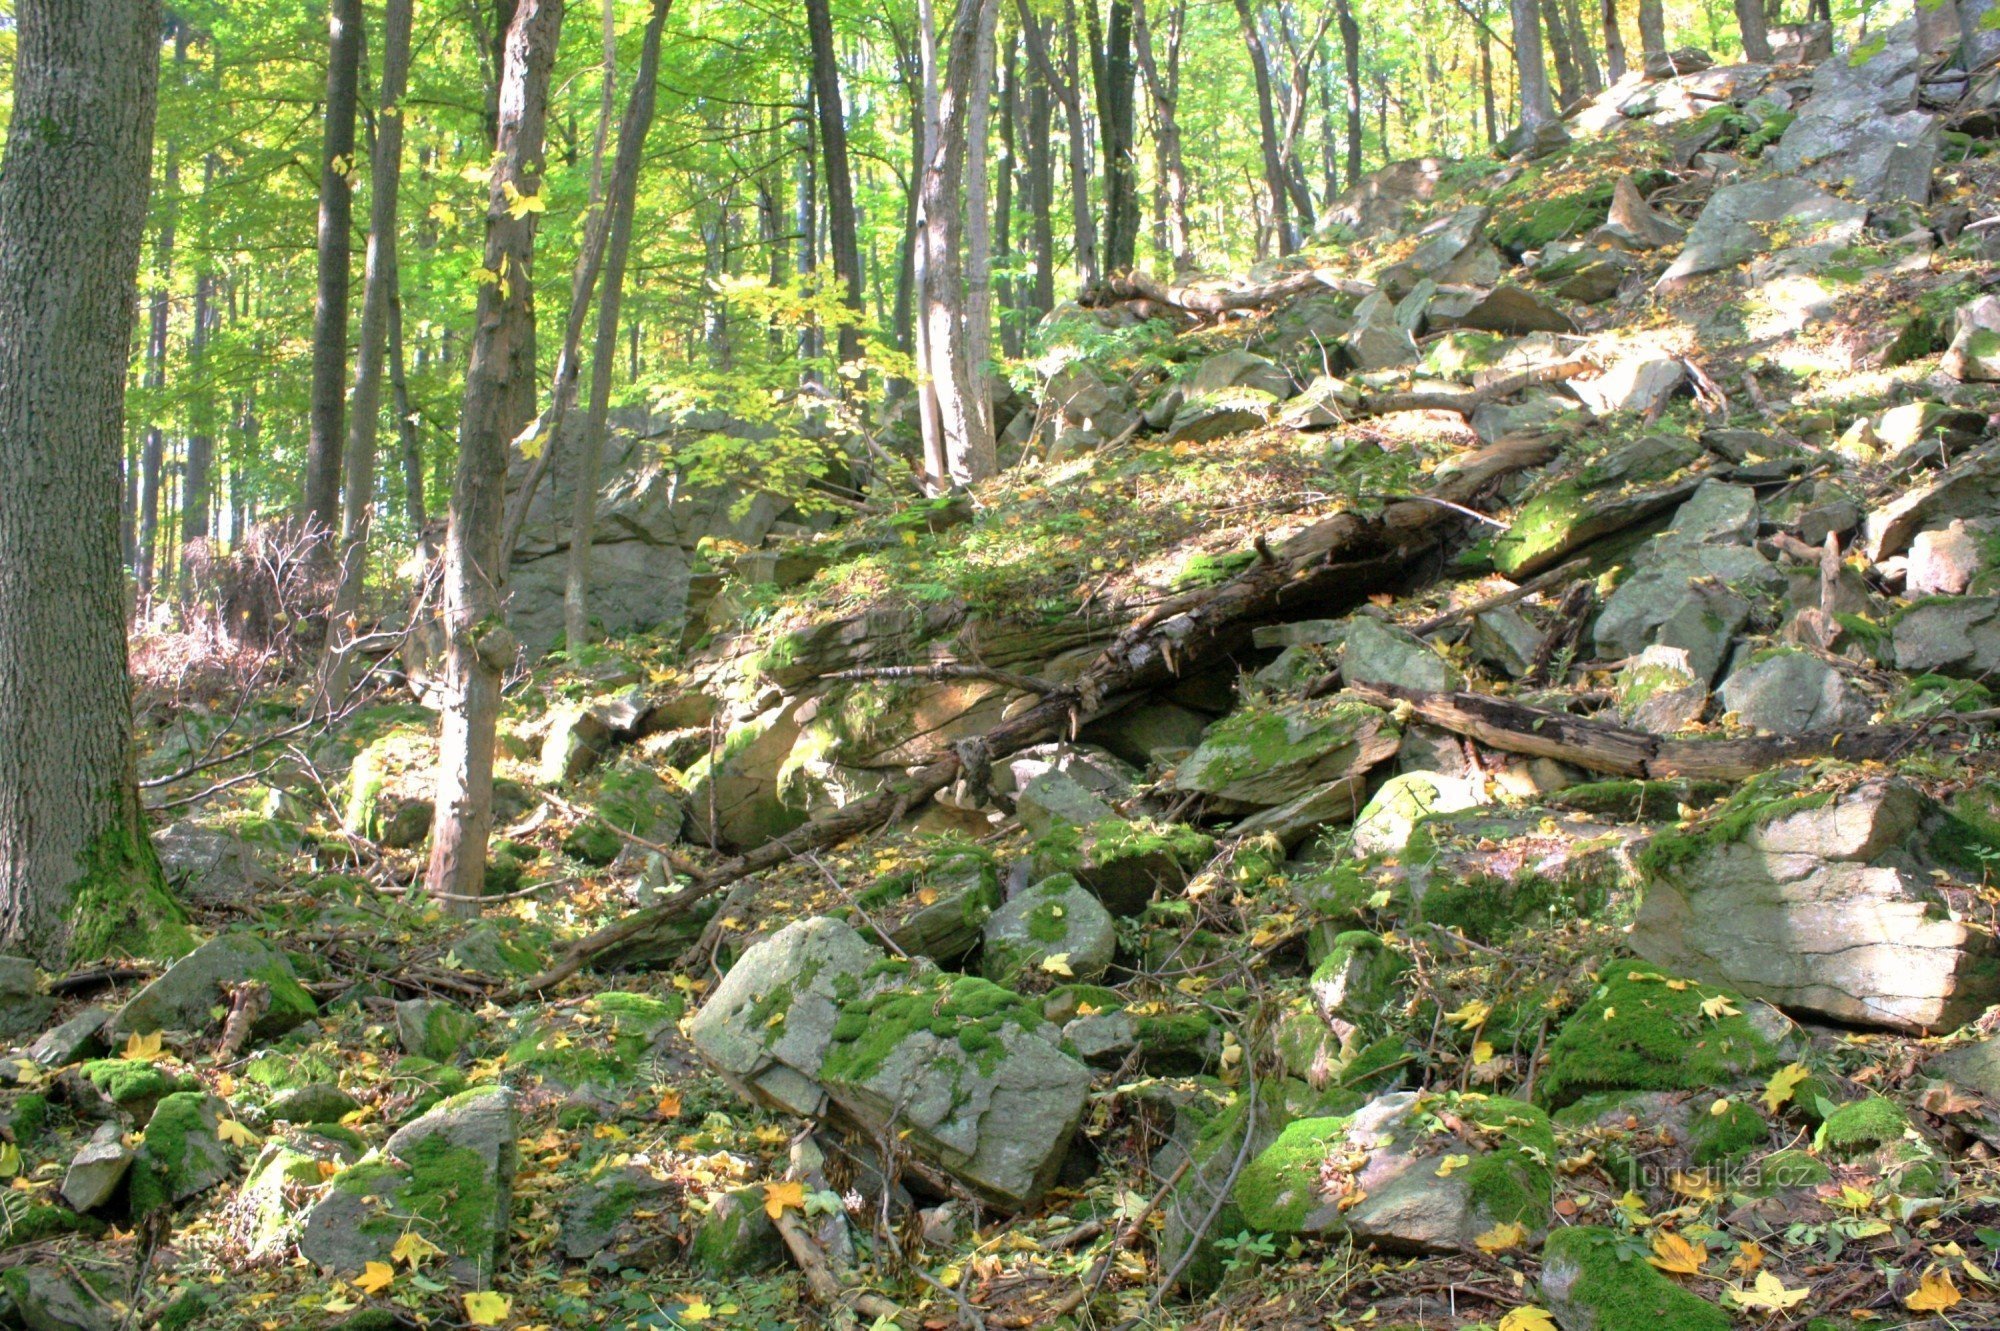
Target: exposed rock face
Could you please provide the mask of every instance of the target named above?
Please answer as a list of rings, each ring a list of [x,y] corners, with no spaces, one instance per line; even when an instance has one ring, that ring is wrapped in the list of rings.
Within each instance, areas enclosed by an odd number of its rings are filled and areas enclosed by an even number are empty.
[[[1435,692],[1453,691],[1463,682],[1458,672],[1434,649],[1408,631],[1367,616],[1357,616],[1348,621],[1341,638],[1338,658],[1342,676],[1347,681]]]
[[[1661,405],[1687,382],[1687,373],[1681,361],[1671,358],[1634,358],[1614,362],[1602,375],[1573,383],[1572,387],[1590,408],[1600,416],[1616,411],[1646,412]]]
[[[1661,277],[1658,289],[1669,292],[1686,279],[1740,265],[1757,256],[1787,246],[1835,246],[1849,242],[1861,233],[1868,212],[1864,205],[1840,199],[1809,182],[1789,175],[1726,185],[1714,193],[1692,227],[1680,255]]]
[[[1357,853],[1394,855],[1402,853],[1418,823],[1434,814],[1456,812],[1482,803],[1478,781],[1430,772],[1408,772],[1392,777],[1379,788],[1356,819],[1352,843]]]
[[[1116,922],[1100,902],[1068,874],[1058,874],[1019,893],[993,913],[986,923],[983,968],[988,979],[1014,988],[1043,987],[1059,977],[1089,983],[1103,976],[1116,951]]]
[[[1395,753],[1399,734],[1386,712],[1353,702],[1333,702],[1278,709],[1243,709],[1213,726],[1199,748],[1182,763],[1175,778],[1178,789],[1209,795],[1212,808],[1242,813],[1285,804],[1337,782],[1356,776]]]
[[[1918,84],[1926,58],[1919,48],[1914,20],[1891,27],[1876,50],[1853,52],[1849,58],[1825,60],[1815,68],[1812,90],[1799,115],[1765,159],[1778,172],[1846,186],[1854,197],[1876,203],[1904,200],[1919,204],[1929,200],[1932,174],[1942,139],[1937,116],[1917,109]]]
[[[1737,632],[1747,623],[1753,606],[1745,594],[1775,593],[1782,581],[1777,569],[1753,549],[1731,545],[1712,545],[1693,548],[1671,547],[1656,559],[1642,562],[1642,566],[1608,597],[1592,631],[1600,654],[1613,659],[1635,656],[1654,643],[1686,650],[1690,670],[1704,685],[1713,680],[1722,667]]]
[[[87,1212],[107,1202],[125,1177],[134,1159],[134,1152],[124,1144],[122,1124],[108,1122],[99,1126],[88,1143],[74,1156],[65,1173],[61,1186],[63,1200],[78,1212]]]
[[[1916,605],[1898,617],[1892,629],[1895,666],[1900,670],[1912,673],[1935,673],[1981,679],[2000,667],[2000,597],[1963,597],[1948,601],[1934,601]]]
[[[1748,654],[1731,671],[1720,689],[1723,708],[1751,728],[1779,734],[1794,734],[1843,729],[1867,724],[1873,713],[1872,703],[1834,668],[1817,656],[1803,651],[1782,650],[1769,653]]]
[[[563,1255],[573,1261],[585,1261],[602,1270],[644,1269],[664,1263],[677,1254],[680,1238],[678,1219],[679,1190],[636,1164],[608,1170],[574,1193],[563,1206],[558,1241]]]
[[[1783,809],[1755,824],[1738,840],[1688,846],[1654,856],[1631,941],[1634,950],[1657,965],[1793,1009],[1841,1021],[1911,1031],[1954,1027],[2000,996],[2000,955],[1990,938],[1948,917],[1927,876],[1910,866],[1905,846],[1914,837],[1926,807],[1923,795],[1904,782],[1881,779],[1823,806]]]
[[[127,1035],[169,1029],[187,1031],[205,1030],[215,1023],[210,1009],[230,1002],[224,987],[254,980],[269,987],[271,1003],[251,1029],[257,1039],[279,1035],[316,1016],[316,1004],[298,983],[291,962],[284,952],[253,933],[220,934],[179,960],[127,1002],[105,1025],[105,1038],[116,1045]]]
[[[1397,320],[1395,307],[1385,292],[1376,291],[1363,298],[1355,311],[1354,325],[1342,343],[1347,358],[1355,368],[1365,372],[1393,368],[1416,363],[1420,356],[1410,330]]]

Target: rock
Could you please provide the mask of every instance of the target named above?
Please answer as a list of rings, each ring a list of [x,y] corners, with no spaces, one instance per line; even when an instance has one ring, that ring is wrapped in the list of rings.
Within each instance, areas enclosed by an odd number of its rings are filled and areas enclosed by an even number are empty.
[[[1656,284],[1661,292],[1671,291],[1692,277],[1737,266],[1779,247],[1780,239],[1795,245],[1843,245],[1860,236],[1868,214],[1865,206],[1838,198],[1808,182],[1789,175],[1725,185],[1714,193],[1692,227],[1681,253]]]
[[[455,939],[446,955],[447,964],[483,977],[526,977],[537,973],[545,967],[548,959],[545,951],[521,934],[503,930],[500,920],[487,919],[473,925]]]
[[[1035,885],[1003,904],[986,922],[982,969],[987,978],[1010,988],[1043,987],[1057,979],[1091,984],[1107,970],[1116,952],[1116,921],[1100,902],[1069,874],[1058,874]]]
[[[1482,237],[1492,210],[1481,204],[1455,211],[1427,225],[1417,233],[1418,245],[1408,258],[1384,271],[1379,279],[1382,286],[1392,297],[1400,299],[1424,279],[1446,284],[1490,285],[1498,281],[1505,267],[1501,257]]]
[[[1926,484],[1906,490],[1896,500],[1866,515],[1862,544],[1863,551],[1873,563],[1906,551],[1918,532],[1945,526],[1954,518],[1973,519],[1987,517],[2000,510],[2000,448],[1988,447],[1962,458]]]
[[[1215,839],[1184,825],[1110,819],[1079,827],[1056,827],[1034,844],[1033,870],[1037,880],[1060,874],[1071,874],[1116,916],[1127,917],[1141,913],[1158,890],[1174,896],[1187,886],[1191,873],[1213,855]]]
[[[1270,360],[1240,348],[1231,348],[1202,360],[1184,387],[1190,397],[1208,394],[1219,394],[1231,389],[1246,388],[1260,391],[1281,402],[1292,396],[1295,387],[1289,374]]]
[[[1305,431],[1332,428],[1347,421],[1361,400],[1360,390],[1346,380],[1325,374],[1317,374],[1304,390],[1289,402],[1278,418],[1278,423],[1288,429]]]
[[[1687,373],[1680,359],[1662,358],[1631,358],[1617,361],[1595,378],[1572,381],[1570,386],[1594,413],[1602,415],[1617,411],[1649,412],[1660,406],[1687,383]]]
[[[1386,685],[1431,692],[1456,691],[1462,681],[1457,671],[1427,644],[1404,629],[1366,616],[1356,616],[1350,621],[1342,637],[1338,658],[1342,679],[1355,684]]]
[[[1673,734],[1697,722],[1708,705],[1708,680],[1697,675],[1691,666],[1687,650],[1654,643],[1633,659],[1618,673],[1617,686],[1619,715],[1627,724],[1654,734]]]
[[[1591,238],[1627,250],[1650,251],[1681,243],[1687,234],[1684,229],[1653,208],[1640,193],[1634,178],[1628,175],[1620,178],[1615,185],[1607,220]]]
[[[1851,686],[1843,675],[1816,655],[1791,649],[1750,654],[1739,649],[1736,662],[1719,690],[1723,709],[1752,729],[1784,735],[1837,731],[1867,725],[1875,710],[1867,697]]]
[[[695,1229],[689,1253],[693,1263],[712,1278],[725,1278],[752,1274],[777,1268],[787,1261],[783,1240],[765,1211],[762,1188],[745,1188],[713,1195],[708,1212]]]
[[[587,1261],[601,1270],[653,1269],[676,1257],[680,1244],[679,1189],[636,1164],[628,1164],[610,1169],[586,1182],[562,1205],[558,1244],[563,1255],[572,1261]]]
[[[398,1040],[405,1052],[443,1063],[452,1061],[479,1027],[476,1019],[454,1003],[445,1000],[412,999],[398,1002],[394,1008]]]
[[[1753,549],[1726,545],[1680,550],[1646,562],[1606,599],[1592,632],[1599,655],[1615,660],[1635,656],[1654,643],[1685,649],[1692,674],[1705,683],[1711,682],[1724,664],[1735,636],[1749,620],[1752,606],[1736,588],[1754,595],[1775,594],[1783,582],[1778,570]]]
[[[1926,444],[1926,457],[1949,457],[1951,453],[1974,445],[1985,431],[1987,417],[1983,411],[1951,406],[1944,402],[1926,399],[1889,407],[1869,418],[1872,430],[1879,445],[1899,454]]]
[[[1142,767],[1154,761],[1172,762],[1197,746],[1212,717],[1172,702],[1151,702],[1128,707],[1084,729],[1083,738],[1102,745],[1123,760]]]
[[[1414,364],[1421,358],[1410,331],[1397,320],[1394,307],[1387,293],[1379,290],[1364,297],[1356,309],[1353,327],[1342,342],[1347,357],[1354,367],[1364,372],[1390,369]]]
[[[1755,491],[1750,486],[1730,484],[1707,478],[1675,513],[1668,528],[1653,539],[1656,546],[1663,550],[1696,549],[1720,545],[1749,546],[1755,539],[1760,527],[1761,514]]]
[[[1868,52],[1856,51],[1847,59],[1823,60],[1814,71],[1811,94],[1777,144],[1765,152],[1764,161],[1782,176],[1842,184],[1854,197],[1874,204],[1906,200],[1921,205],[1930,197],[1931,177],[1942,142],[1938,117],[1915,108],[1925,59],[1915,39],[1915,21],[1906,21],[1890,28]]]
[[[1955,314],[1954,335],[1940,363],[1945,373],[1962,382],[2000,382],[2000,296],[1988,294],[1960,307]]]
[[[1162,440],[1165,444],[1204,443],[1260,427],[1270,420],[1278,399],[1260,389],[1244,387],[1200,394],[1190,393],[1176,413]]]
[[[1968,531],[1962,519],[1954,519],[1947,527],[1918,533],[1911,543],[1905,581],[1907,592],[1913,596],[1940,594],[1962,595],[1986,563],[1984,543]]]
[[[44,993],[38,971],[32,961],[16,957],[0,956],[0,1040],[13,1040],[41,1028],[55,1010],[55,1000]]]
[[[273,1122],[289,1122],[302,1125],[337,1124],[346,1116],[361,1107],[359,1101],[332,1083],[314,1082],[287,1090],[274,1097],[266,1109],[266,1118]]]
[[[1843,1022],[1920,1032],[1950,1029],[2000,997],[2000,953],[1991,938],[1949,917],[1927,876],[1909,868],[1904,846],[1913,838],[1928,805],[1921,793],[1899,780],[1876,780],[1822,806],[1778,807],[1760,816],[1739,839],[1658,843],[1646,858],[1647,884],[1630,939],[1633,950],[1657,965],[1786,1007]]]
[[[1475,616],[1467,638],[1467,649],[1475,661],[1492,666],[1515,679],[1527,674],[1544,635],[1516,606],[1505,606]]]
[[[905,955],[925,957],[942,965],[952,965],[980,943],[987,919],[1002,900],[998,869],[991,855],[976,846],[948,844],[928,858],[920,869],[884,877],[858,894],[857,904]]]
[[[338,1170],[356,1162],[362,1153],[353,1141],[347,1140],[343,1129],[326,1132],[294,1130],[274,1134],[264,1143],[230,1209],[239,1220],[248,1255],[257,1260],[285,1251],[296,1241],[303,1212],[298,1197],[312,1195],[324,1186],[327,1169]]]
[[[1575,399],[1550,390],[1531,388],[1522,392],[1514,402],[1486,401],[1476,407],[1469,421],[1480,442],[1490,444],[1509,436],[1541,429],[1585,410]]]
[[[1860,525],[1862,514],[1858,504],[1848,498],[1836,498],[1816,505],[1800,514],[1796,521],[1797,534],[1802,542],[1813,547],[1821,547],[1829,534],[1843,538]]]
[[[69,1164],[61,1185],[63,1200],[77,1212],[88,1212],[106,1204],[123,1181],[135,1158],[133,1150],[124,1144],[122,1125],[108,1121],[98,1127],[87,1144],[78,1151]]]
[[[24,1264],[0,1273],[0,1288],[12,1300],[12,1316],[24,1331],[123,1331],[129,1322],[125,1302],[132,1294],[132,1272],[120,1266],[57,1260],[51,1265]]]
[[[61,1068],[85,1059],[102,1056],[107,1050],[102,1034],[105,1025],[112,1015],[112,1010],[99,1006],[91,1006],[41,1035],[26,1048],[26,1056],[43,1068]]]
[[[1342,229],[1362,237],[1372,237],[1402,229],[1419,206],[1430,203],[1451,189],[1445,160],[1427,157],[1394,162],[1363,176],[1329,204],[1321,213],[1318,234],[1328,239],[1336,239]]]
[[[1705,1090],[1719,1093],[1748,1080],[1757,1080],[1784,1063],[1793,1051],[1791,1023],[1774,1008],[1718,987],[1689,983],[1649,965],[1616,962],[1606,967],[1603,983],[1563,1025],[1551,1043],[1546,1075],[1538,1082],[1537,1097],[1553,1109],[1566,1106],[1594,1092],[1636,1090]],[[1733,1011],[1710,1019],[1702,1005],[1718,998]]]
[[[1087,1066],[1055,1048],[1056,1029],[1045,1022],[1037,1004],[978,978],[927,975],[889,962],[878,974],[902,972],[901,984],[845,1004],[821,1069],[826,1092],[846,1119],[870,1134],[894,1130],[921,1166],[948,1173],[994,1208],[1011,1213],[1034,1203],[1055,1179],[1082,1116],[1092,1078]]]
[[[1638,266],[1625,252],[1609,249],[1593,249],[1566,242],[1554,242],[1544,248],[1533,270],[1536,281],[1548,287],[1562,299],[1583,304],[1595,304],[1612,299],[1623,287],[1626,279]]]
[[[1049,770],[1031,778],[1015,798],[1016,815],[1022,825],[1037,836],[1045,835],[1058,826],[1078,827],[1118,818],[1116,811],[1095,791],[1067,771]]]
[[[713,754],[704,755],[685,772],[683,782],[694,835],[714,845],[735,848],[750,848],[784,834],[807,820],[807,812],[786,802],[778,789],[778,775],[799,736],[796,703],[782,703],[731,729]]]
[[[1646,57],[1643,64],[1643,72],[1648,79],[1661,80],[1681,77],[1712,68],[1715,59],[1707,52],[1698,48],[1682,47],[1671,51],[1651,54]]]
[[[1773,25],[1767,30],[1775,64],[1783,65],[1814,65],[1832,58],[1834,51],[1832,24],[1824,20],[1804,23]]]
[[[1612,1229],[1590,1226],[1561,1227],[1549,1237],[1543,1253],[1541,1292],[1562,1331],[1635,1331],[1671,1327],[1675,1331],[1731,1331],[1733,1323],[1729,1313],[1675,1283],[1644,1260],[1627,1253],[1623,1236]]]
[[[541,749],[535,779],[539,785],[560,786],[575,780],[600,761],[610,749],[615,734],[608,715],[614,706],[581,702],[562,705],[552,710]]]
[[[1962,597],[1947,601],[1925,601],[1912,606],[1897,617],[1891,630],[1894,661],[1896,669],[1915,674],[1937,673],[1967,678],[1983,678],[2000,668],[2000,597]]]
[[[391,1136],[382,1149],[335,1176],[325,1196],[308,1211],[298,1242],[299,1252],[326,1272],[351,1275],[370,1261],[390,1261],[390,1249],[403,1232],[415,1228],[444,1251],[443,1269],[454,1282],[473,1288],[487,1288],[507,1249],[519,1126],[513,1093],[489,1084],[445,1100]]]
[[[1280,1234],[1344,1234],[1388,1251],[1434,1253],[1476,1250],[1476,1239],[1501,1224],[1519,1224],[1530,1234],[1545,1227],[1552,1216],[1554,1139],[1545,1114],[1531,1105],[1506,1099],[1401,1091],[1380,1097],[1344,1118],[1304,1118],[1289,1125],[1245,1170],[1234,1194],[1251,1229]],[[1432,1131],[1432,1125],[1455,1119],[1469,1124],[1460,1131]]]
[[[1575,333],[1576,322],[1544,298],[1516,285],[1501,284],[1483,292],[1470,289],[1442,290],[1425,307],[1425,328],[1431,332],[1453,329],[1475,329],[1516,336],[1537,332]]]
[[[182,820],[153,833],[153,842],[168,881],[182,889],[184,894],[239,904],[277,881],[277,875],[259,853],[259,847],[241,836]]]
[[[122,1114],[139,1123],[147,1120],[162,1097],[183,1089],[188,1083],[148,1061],[112,1058],[86,1061],[62,1073],[61,1083],[71,1104],[78,1113],[93,1117],[115,1117]]]
[[[1379,935],[1354,929],[1338,934],[1310,977],[1309,991],[1315,1012],[1337,1034],[1343,1023],[1356,1028],[1378,1021],[1387,1007],[1399,1000],[1399,983],[1412,964],[1403,953],[1387,946]]]
[[[1432,814],[1454,812],[1483,803],[1482,792],[1474,780],[1428,772],[1406,772],[1390,778],[1379,788],[1355,820],[1352,845],[1356,853],[1364,855],[1396,855],[1402,853],[1417,825]]]
[[[132,1215],[135,1220],[176,1205],[223,1181],[235,1171],[234,1155],[220,1138],[220,1124],[227,1110],[221,1101],[198,1090],[170,1094],[161,1099],[146,1124],[143,1140],[132,1162],[129,1190]]]
[[[1355,772],[1310,789],[1283,804],[1254,813],[1236,823],[1232,831],[1238,837],[1272,835],[1289,850],[1310,834],[1331,825],[1348,823],[1358,816],[1366,801],[1368,776],[1364,770]]]
[[[267,1039],[280,1035],[317,1016],[317,1005],[299,983],[286,953],[255,934],[237,932],[218,935],[178,960],[121,1007],[104,1026],[104,1039],[116,1047],[130,1034],[145,1034],[165,1029],[192,1032],[206,1031],[217,1024],[211,1009],[230,1004],[226,987],[254,980],[268,986],[271,1002],[252,1027],[252,1038]]]
[[[1175,789],[1209,795],[1211,808],[1218,813],[1241,813],[1286,804],[1332,783],[1359,774],[1396,753],[1398,731],[1385,712],[1356,702],[1332,700],[1273,708],[1249,704],[1212,726],[1201,746],[1176,769]]]
[[[1556,565],[1564,556],[1598,538],[1620,530],[1684,501],[1695,491],[1698,481],[1669,479],[1704,457],[1701,449],[1689,441],[1661,435],[1647,435],[1612,449],[1573,470],[1555,474],[1517,507],[1513,523],[1495,541],[1495,569],[1505,576],[1519,581]]]

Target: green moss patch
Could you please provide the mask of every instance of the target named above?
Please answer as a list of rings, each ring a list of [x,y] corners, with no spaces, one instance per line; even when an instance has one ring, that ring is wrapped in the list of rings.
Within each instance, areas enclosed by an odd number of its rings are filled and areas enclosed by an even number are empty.
[[[1748,1002],[1721,989],[1670,978],[1641,963],[1616,964],[1598,992],[1567,1021],[1550,1047],[1549,1069],[1539,1084],[1540,1098],[1558,1108],[1594,1091],[1627,1089],[1644,1090],[1720,1089],[1775,1068],[1780,1060],[1775,1046],[1742,1012]],[[1702,1010],[1709,1000],[1720,1000],[1738,1013],[1712,1016]]]
[[[1627,1240],[1610,1229],[1588,1226],[1558,1229],[1548,1237],[1543,1256],[1543,1286],[1547,1301],[1559,1308],[1577,1309],[1563,1324],[1590,1325],[1597,1331],[1732,1331],[1730,1314],[1674,1283],[1647,1262],[1645,1244]]]

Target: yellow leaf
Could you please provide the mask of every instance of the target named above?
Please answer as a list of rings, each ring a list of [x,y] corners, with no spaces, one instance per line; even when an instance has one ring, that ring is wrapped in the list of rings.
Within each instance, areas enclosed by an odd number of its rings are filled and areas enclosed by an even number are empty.
[[[502,1325],[511,1313],[511,1298],[491,1291],[480,1291],[463,1294],[463,1303],[467,1319],[472,1325],[490,1327]]]
[[[124,1047],[122,1056],[127,1060],[152,1061],[160,1057],[162,1053],[162,1033],[157,1031],[147,1035],[135,1033],[129,1035]]]
[[[260,1145],[263,1140],[258,1134],[241,1123],[231,1119],[221,1119],[218,1124],[217,1135],[223,1142],[248,1148]]]
[[[1739,1275],[1748,1275],[1755,1271],[1762,1265],[1763,1253],[1760,1245],[1751,1241],[1745,1241],[1741,1246],[1737,1255],[1730,1264],[1730,1272]]]
[[[508,212],[511,217],[519,219],[530,214],[546,213],[546,199],[538,194],[525,194],[520,192],[511,181],[502,181],[503,194],[508,203]]]
[[[1603,1011],[1601,1019],[1606,1022],[1614,1020],[1617,1015],[1617,1009],[1613,1006],[1607,1006]]]
[[[1493,1060],[1495,1052],[1493,1044],[1489,1041],[1480,1040],[1476,1042],[1473,1048],[1472,1057],[1475,1065],[1485,1065]]]
[[[1758,1274],[1752,1288],[1733,1290],[1730,1295],[1739,1306],[1766,1311],[1784,1311],[1802,1302],[1810,1296],[1810,1286],[1794,1290],[1786,1289],[1781,1281],[1768,1270]]]
[[[1726,1097],[1720,1097],[1715,1100],[1708,1109],[1711,1116],[1719,1117],[1727,1113],[1732,1102]]]
[[[1481,1000],[1472,1000],[1456,1010],[1445,1014],[1445,1019],[1456,1023],[1464,1030],[1471,1031],[1483,1025],[1491,1014],[1491,1005]]]
[[[1676,1171],[1670,1175],[1669,1184],[1674,1191],[1697,1202],[1709,1202],[1721,1195],[1721,1190],[1701,1174]]]
[[[1499,1322],[1499,1331],[1558,1331],[1550,1313],[1539,1307],[1529,1305],[1511,1309]]]
[[[1726,1017],[1741,1015],[1740,1009],[1733,1006],[1727,996],[1717,995],[1704,1000],[1701,1005],[1701,1010],[1705,1016],[1718,1021]]]
[[[1918,1288],[1903,1298],[1904,1307],[1914,1312],[1941,1312],[1958,1305],[1962,1297],[1947,1271],[1934,1267],[1922,1276]]]
[[[786,1209],[802,1210],[805,1202],[805,1188],[802,1181],[791,1180],[783,1182],[764,1184],[765,1201],[764,1208],[768,1216],[775,1222]]]
[[[1042,971],[1065,977],[1073,977],[1074,972],[1069,964],[1069,952],[1053,953],[1044,958],[1040,965]]]
[[[441,1254],[441,1248],[414,1231],[407,1231],[392,1245],[391,1254],[392,1261],[399,1261],[412,1268],[418,1267],[425,1259]]]
[[[1497,1225],[1475,1238],[1476,1247],[1488,1253],[1497,1253],[1520,1246],[1528,1236],[1528,1227],[1518,1222],[1505,1222]]]
[[[12,1178],[20,1173],[23,1161],[16,1143],[8,1142],[0,1145],[0,1178]]]
[[[707,1321],[714,1316],[714,1309],[706,1302],[698,1298],[682,1308],[678,1314],[678,1320],[688,1324],[699,1324]]]
[[[1850,1184],[1843,1184],[1839,1196],[1831,1200],[1833,1205],[1842,1209],[1860,1212],[1870,1209],[1874,1203],[1874,1197],[1870,1192]]]
[[[1809,1069],[1802,1063],[1793,1063],[1772,1074],[1762,1094],[1762,1099],[1767,1111],[1775,1112],[1782,1106],[1791,1101],[1798,1087],[1811,1075]]]
[[[1465,1167],[1471,1163],[1470,1156],[1465,1154],[1446,1155],[1439,1163],[1436,1170],[1436,1176],[1441,1178],[1448,1177],[1458,1169]]]
[[[1661,1232],[1654,1236],[1651,1255],[1647,1260],[1658,1269],[1676,1274],[1699,1275],[1708,1255],[1704,1246],[1690,1242],[1676,1234]]]
[[[348,1299],[341,1295],[336,1294],[328,1297],[321,1306],[324,1311],[339,1314],[353,1310],[358,1305],[355,1300]]]
[[[366,1262],[362,1274],[354,1278],[351,1283],[369,1295],[376,1295],[391,1286],[395,1279],[395,1270],[389,1263],[374,1261]]]
[[[657,1109],[661,1117],[668,1119],[678,1118],[682,1111],[682,1097],[678,1091],[670,1089],[663,1093],[658,1103]]]

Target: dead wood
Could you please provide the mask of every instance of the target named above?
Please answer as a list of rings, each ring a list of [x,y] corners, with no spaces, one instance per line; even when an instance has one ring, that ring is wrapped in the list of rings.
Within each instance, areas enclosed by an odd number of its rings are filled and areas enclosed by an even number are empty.
[[[1214,289],[1164,283],[1143,272],[1120,273],[1101,280],[1081,293],[1077,302],[1085,308],[1102,308],[1128,301],[1139,301],[1176,310],[1195,322],[1208,322],[1234,312],[1266,309],[1304,294],[1327,291],[1360,296],[1374,290],[1369,284],[1343,278],[1327,270],[1312,270],[1283,277],[1273,282],[1250,287]]]
[[[1364,397],[1355,411],[1359,416],[1375,416],[1416,411],[1445,411],[1469,417],[1481,406],[1510,396],[1528,387],[1582,377],[1600,368],[1592,359],[1579,357],[1535,367],[1499,379],[1478,388],[1449,391],[1433,390],[1377,394]]]

